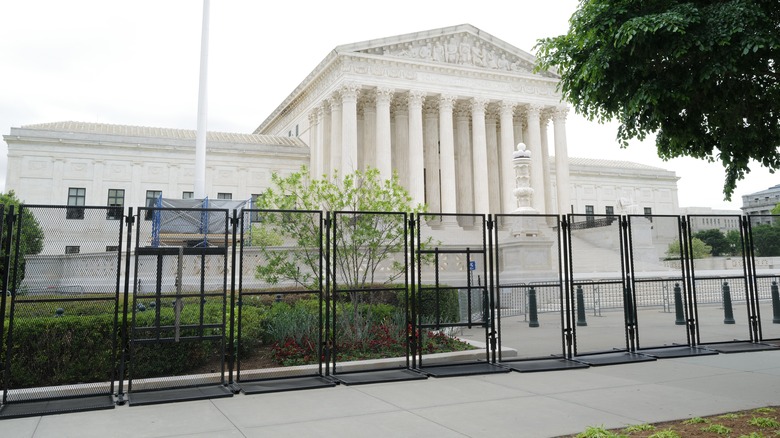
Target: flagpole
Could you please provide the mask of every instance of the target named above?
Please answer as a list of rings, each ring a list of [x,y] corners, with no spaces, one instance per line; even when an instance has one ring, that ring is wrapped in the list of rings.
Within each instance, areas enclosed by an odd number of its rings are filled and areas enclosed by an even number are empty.
[[[195,163],[195,173],[194,196],[197,199],[202,199],[206,197],[206,153],[208,101],[207,97],[208,55],[209,25],[209,0],[203,0],[203,7],[202,30],[201,46],[200,69],[197,124]]]

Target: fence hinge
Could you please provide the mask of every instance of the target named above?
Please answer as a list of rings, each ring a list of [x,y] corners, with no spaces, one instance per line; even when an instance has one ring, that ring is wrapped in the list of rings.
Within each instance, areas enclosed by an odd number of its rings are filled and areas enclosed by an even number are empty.
[[[126,216],[125,217],[125,224],[129,226],[133,224],[135,216],[133,215],[128,215]]]
[[[232,226],[236,226],[239,224],[239,220],[238,217],[229,217],[231,227]]]
[[[488,231],[489,230],[493,230],[494,225],[494,221],[490,218],[488,218],[486,223]]]

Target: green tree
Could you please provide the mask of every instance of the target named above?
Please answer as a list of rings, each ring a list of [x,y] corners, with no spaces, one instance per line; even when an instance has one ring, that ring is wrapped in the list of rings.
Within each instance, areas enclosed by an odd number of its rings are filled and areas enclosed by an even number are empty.
[[[765,257],[780,256],[780,227],[778,226],[767,224],[761,224],[752,226],[753,247],[754,247],[755,256]]]
[[[780,204],[778,204],[771,210],[771,214],[774,215],[780,215]]]
[[[272,174],[272,186],[259,197],[256,208],[265,209],[290,210],[282,213],[262,213],[262,221],[254,226],[261,236],[279,236],[282,242],[275,245],[260,245],[259,249],[265,261],[256,268],[257,277],[271,284],[294,284],[313,289],[320,288],[319,263],[320,230],[316,215],[299,212],[293,210],[313,210],[359,212],[423,212],[424,205],[412,206],[409,194],[399,183],[396,175],[390,180],[382,180],[376,168],[343,176],[335,175],[330,179],[310,179],[308,170],[304,166],[300,171],[285,177]],[[403,265],[394,256],[402,255],[406,244],[405,224],[401,215],[365,214],[341,215],[334,234],[337,245],[336,269],[340,289],[362,289],[379,282],[388,284],[404,275]],[[381,279],[377,271],[389,262],[391,269],[383,270]]]
[[[18,268],[16,271],[16,284],[13,279],[14,271],[9,269],[9,279],[8,290],[16,290],[16,285],[20,284],[24,277],[25,267],[25,256],[38,254],[43,250],[44,233],[37,219],[26,210],[22,217],[21,223],[15,222],[13,226],[13,233],[20,229],[20,238],[18,242],[18,249],[20,257],[18,257]],[[4,213],[8,215],[12,205],[14,209],[14,214],[18,214],[22,203],[16,196],[13,190],[6,193],[0,193],[0,205],[4,205]],[[17,246],[14,240],[11,247],[10,257],[6,260],[5,246],[3,245],[0,249],[4,262],[2,267],[9,266],[17,259]]]
[[[709,257],[711,254],[711,247],[698,238],[694,237],[691,244],[692,254],[692,259],[699,259]],[[676,240],[669,244],[666,253],[667,259],[672,260],[676,260],[680,259],[680,244],[679,240]]]
[[[743,250],[742,245],[742,236],[739,230],[729,230],[726,234],[726,238],[730,247],[732,255],[742,255]]]
[[[581,0],[579,8],[570,19],[568,34],[540,40],[537,46],[538,69],[556,68],[561,77],[559,86],[565,99],[571,102],[577,112],[592,120],[619,122],[617,137],[623,148],[631,138],[643,139],[655,132],[658,155],[664,159],[685,156],[721,162],[725,169],[724,196],[730,199],[736,185],[750,170],[751,159],[772,170],[780,168],[780,78],[777,62],[780,58],[780,8],[775,0]]]
[[[707,245],[711,247],[711,256],[719,256],[732,255],[732,248],[723,232],[717,229],[701,230],[693,235],[694,237],[699,239]]]

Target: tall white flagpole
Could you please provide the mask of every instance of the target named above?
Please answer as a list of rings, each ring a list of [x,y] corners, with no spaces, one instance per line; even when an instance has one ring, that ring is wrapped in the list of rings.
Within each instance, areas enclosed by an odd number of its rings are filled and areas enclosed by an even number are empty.
[[[196,142],[195,171],[194,198],[198,199],[202,199],[206,197],[205,177],[206,169],[207,114],[208,106],[207,92],[208,60],[209,20],[209,0],[203,0],[203,7],[202,30],[198,106]]]

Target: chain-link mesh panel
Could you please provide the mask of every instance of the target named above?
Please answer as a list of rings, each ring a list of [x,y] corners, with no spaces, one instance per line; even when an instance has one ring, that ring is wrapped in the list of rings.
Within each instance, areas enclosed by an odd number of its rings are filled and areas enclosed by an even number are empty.
[[[336,371],[357,369],[356,361],[373,360],[359,364],[360,369],[397,368],[408,367],[409,339],[411,316],[408,289],[408,244],[409,238],[408,215],[404,213],[334,212],[332,218],[331,248],[330,319],[332,337],[330,341],[332,363],[341,365]],[[394,359],[380,362],[374,359]]]
[[[780,338],[780,263],[776,263],[780,254],[780,216],[774,216],[750,215],[749,234],[748,241],[754,276],[756,308],[760,322],[760,340],[776,340]]]
[[[495,264],[496,315],[501,359],[506,360],[562,355],[564,351],[562,340],[566,303],[561,277],[560,243],[559,234],[560,225],[557,216],[527,215],[496,215],[494,232]]]
[[[225,383],[225,346],[227,313],[228,237],[228,210],[202,209],[141,208],[137,217],[134,273],[130,309],[129,392],[211,384]]]
[[[117,375],[119,331],[117,322],[119,297],[119,277],[123,223],[121,214],[108,207],[67,207],[29,206],[19,210],[15,220],[11,254],[12,265],[9,284],[7,347],[4,368],[4,403],[71,398],[112,394],[114,380]]]
[[[322,338],[324,311],[322,291],[324,286],[323,217],[320,211],[289,211],[243,210],[240,227],[241,247],[237,280],[239,289],[235,324],[237,328],[237,380],[241,382],[256,380],[321,374],[324,354]]]
[[[680,216],[628,216],[630,255],[631,284],[638,328],[639,348],[647,348],[668,345],[689,345],[689,334],[687,330],[687,321],[693,311],[687,284],[684,277],[684,260],[679,249],[683,228]]]
[[[489,292],[489,259],[487,239],[487,221],[484,215],[420,214],[418,218],[418,230],[415,253],[418,279],[417,294],[415,298],[418,335],[417,352],[422,355],[421,362],[429,365],[435,362],[432,356],[427,358],[426,354],[472,350],[474,354],[453,354],[443,360],[459,362],[481,359],[490,360],[492,349],[490,335],[494,328],[492,298]]]

